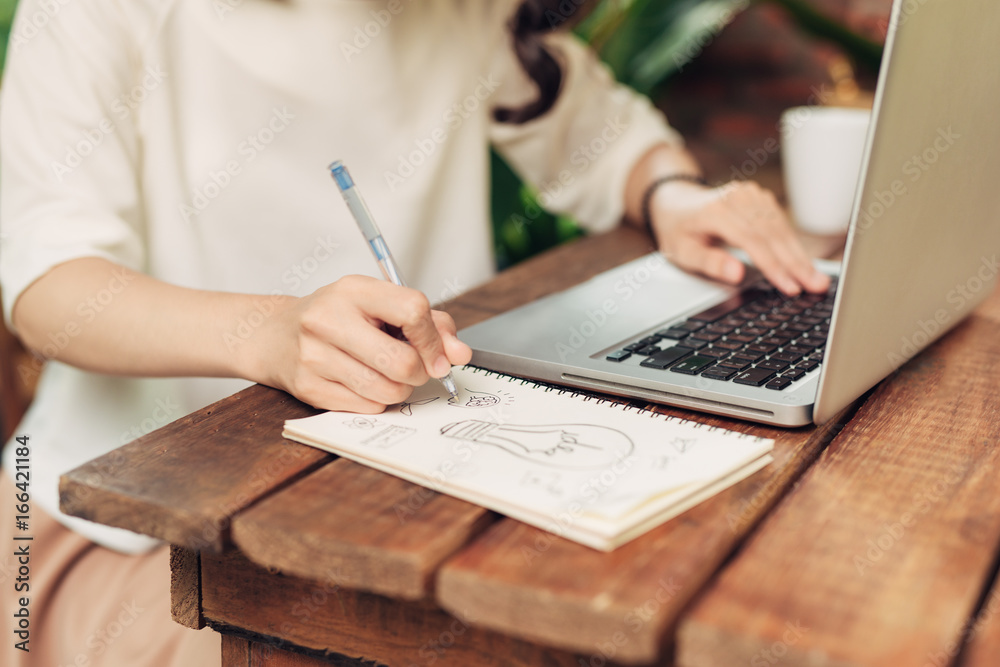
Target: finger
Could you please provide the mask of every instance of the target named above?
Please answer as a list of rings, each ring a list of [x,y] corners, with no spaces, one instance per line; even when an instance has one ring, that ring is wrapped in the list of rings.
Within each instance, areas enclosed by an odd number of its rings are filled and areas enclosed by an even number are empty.
[[[472,354],[471,348],[457,337],[457,330],[454,321],[449,314],[439,311],[432,311],[432,315],[441,335],[446,355],[452,365],[465,365],[471,360]]]
[[[774,249],[774,253],[794,280],[809,291],[816,292],[825,292],[829,286],[829,277],[816,269],[786,215],[774,201],[768,201],[764,214],[764,225],[767,229],[766,237]]]
[[[683,268],[729,284],[739,283],[744,278],[745,270],[744,264],[723,249],[694,239],[689,239],[678,244],[678,248],[672,253],[675,257],[674,261]]]
[[[432,377],[441,378],[449,372],[451,365],[445,355],[443,342],[431,314],[430,304],[426,296],[416,290],[397,286],[381,281],[366,284],[362,291],[365,298],[360,305],[366,313],[387,323],[399,327],[406,339],[417,353],[422,361],[426,373]]]
[[[313,386],[316,380],[341,384],[359,396],[367,400],[384,405],[398,403],[406,399],[412,391],[414,385],[392,380],[375,368],[361,362],[346,352],[322,341],[314,339],[302,342],[302,354],[306,375],[301,381]]]
[[[339,382],[324,380],[318,378],[316,383],[305,387],[301,390],[294,392],[295,396],[304,402],[318,409],[353,412],[368,414],[378,414],[385,410],[386,404],[375,402],[360,396]]]
[[[746,220],[732,213],[709,216],[706,221],[705,229],[727,243],[745,251],[756,266],[769,282],[788,295],[798,295],[801,291],[799,284],[785,268],[776,255],[774,250],[758,232],[750,227]]]

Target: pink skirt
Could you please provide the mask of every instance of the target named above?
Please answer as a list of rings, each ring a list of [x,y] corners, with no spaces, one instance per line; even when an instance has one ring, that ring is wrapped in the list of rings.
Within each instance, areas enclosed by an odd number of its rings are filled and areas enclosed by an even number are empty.
[[[217,667],[221,661],[220,635],[207,628],[196,632],[173,622],[170,615],[169,549],[164,546],[144,555],[129,556],[104,548],[66,528],[31,503],[29,530],[22,532],[15,528],[16,489],[8,473],[0,470],[0,630],[0,666],[15,667]],[[16,551],[27,547],[29,551],[26,581]],[[15,536],[33,535],[33,541],[14,541]],[[28,652],[16,648],[26,636]],[[26,613],[19,598],[29,598]],[[17,634],[26,625],[26,635]]]

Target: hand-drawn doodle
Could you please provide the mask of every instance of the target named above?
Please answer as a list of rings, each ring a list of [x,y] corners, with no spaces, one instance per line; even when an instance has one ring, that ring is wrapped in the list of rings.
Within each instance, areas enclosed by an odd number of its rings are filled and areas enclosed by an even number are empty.
[[[452,397],[448,399],[448,405],[453,407],[472,408],[489,408],[500,404],[503,399],[497,394],[476,391],[464,388],[458,397]]]
[[[417,405],[424,405],[436,401],[439,397],[436,396],[412,402],[403,402],[399,404],[400,409],[399,410],[400,414],[407,416],[412,416],[412,406]]]
[[[390,425],[361,441],[361,444],[385,449],[394,445],[417,432],[417,429],[404,426]]]
[[[363,430],[373,429],[378,422],[376,419],[359,416],[356,416],[343,422],[347,426],[352,429]]]
[[[678,437],[674,437],[670,444],[680,453],[685,453],[688,449],[696,444],[698,440],[696,437],[690,437],[686,438]]]
[[[497,446],[519,457],[545,465],[567,469],[585,469],[606,467],[628,456],[633,452],[634,444],[626,434],[616,429],[594,424],[561,424],[527,425],[503,424],[474,420],[466,420],[446,425],[440,429],[443,436]]]

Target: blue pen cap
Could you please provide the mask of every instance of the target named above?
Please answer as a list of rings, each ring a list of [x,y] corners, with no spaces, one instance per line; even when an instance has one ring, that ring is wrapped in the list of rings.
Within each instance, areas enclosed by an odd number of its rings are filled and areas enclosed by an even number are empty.
[[[329,167],[332,176],[341,190],[345,191],[353,187],[354,185],[353,181],[342,161],[338,160],[330,164]]]

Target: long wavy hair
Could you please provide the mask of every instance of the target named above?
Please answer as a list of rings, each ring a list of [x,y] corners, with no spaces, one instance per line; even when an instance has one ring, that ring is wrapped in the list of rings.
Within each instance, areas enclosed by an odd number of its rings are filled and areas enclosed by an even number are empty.
[[[494,118],[500,123],[523,124],[535,119],[549,111],[558,99],[563,79],[563,72],[556,55],[546,47],[542,38],[545,34],[575,23],[584,16],[592,0],[523,0],[509,24],[513,36],[515,53],[522,67],[538,88],[538,98],[518,108],[499,108],[494,111]]]

